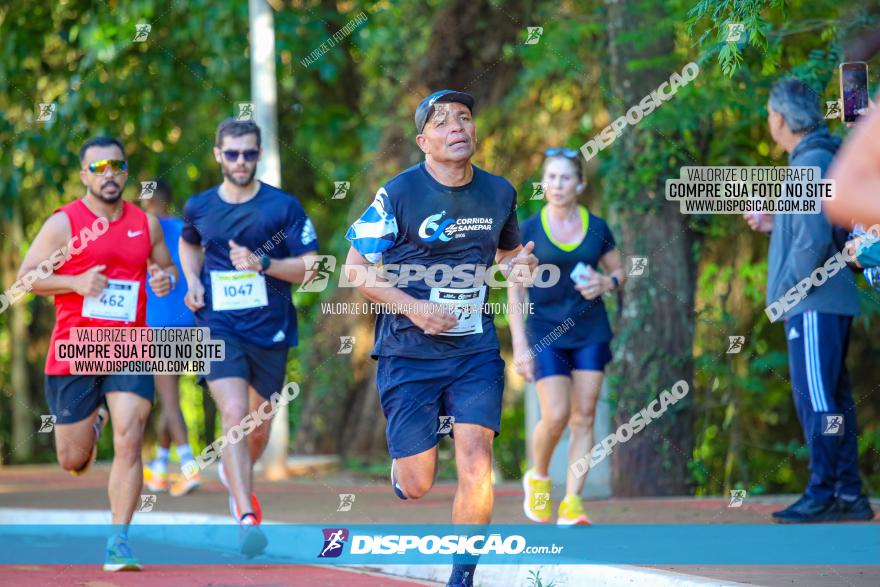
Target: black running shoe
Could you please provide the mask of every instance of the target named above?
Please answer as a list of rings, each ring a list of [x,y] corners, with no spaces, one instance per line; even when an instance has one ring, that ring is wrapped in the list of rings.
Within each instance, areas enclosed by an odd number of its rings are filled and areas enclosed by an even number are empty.
[[[834,512],[838,517],[840,521],[871,521],[874,517],[874,512],[866,495],[861,495],[854,500],[846,500],[840,497],[835,500],[834,507]]]
[[[831,522],[840,520],[835,508],[835,500],[833,499],[826,503],[820,503],[805,495],[797,501],[785,509],[772,514],[775,522],[780,523],[808,523]]]

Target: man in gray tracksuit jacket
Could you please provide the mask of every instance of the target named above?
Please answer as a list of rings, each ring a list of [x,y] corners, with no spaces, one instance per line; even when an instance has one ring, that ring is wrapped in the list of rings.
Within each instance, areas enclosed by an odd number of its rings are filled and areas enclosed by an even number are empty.
[[[752,215],[748,221],[753,229],[771,233],[767,282],[767,314],[771,321],[784,320],[794,403],[810,451],[809,481],[803,496],[788,508],[773,514],[775,521],[785,523],[868,520],[873,518],[873,512],[863,492],[859,473],[855,408],[845,361],[852,318],[860,312],[854,273],[845,264],[834,261],[827,263],[838,251],[833,240],[833,228],[823,214],[799,214]],[[795,78],[787,78],[776,83],[771,91],[768,107],[768,122],[773,140],[789,153],[789,165],[819,167],[824,176],[840,143],[839,139],[829,134],[818,106],[818,95],[803,82]],[[803,282],[815,274],[818,279]]]

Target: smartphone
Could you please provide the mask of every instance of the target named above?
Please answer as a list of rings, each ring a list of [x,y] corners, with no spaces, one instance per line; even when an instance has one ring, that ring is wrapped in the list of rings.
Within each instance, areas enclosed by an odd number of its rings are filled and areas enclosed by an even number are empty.
[[[570,275],[573,281],[578,285],[584,285],[593,271],[591,266],[585,264],[580,260],[572,271]]]
[[[867,84],[868,76],[867,64],[863,62],[848,62],[840,64],[840,79],[841,95],[843,99],[843,122],[855,122],[859,117],[858,111],[868,107],[868,88]]]

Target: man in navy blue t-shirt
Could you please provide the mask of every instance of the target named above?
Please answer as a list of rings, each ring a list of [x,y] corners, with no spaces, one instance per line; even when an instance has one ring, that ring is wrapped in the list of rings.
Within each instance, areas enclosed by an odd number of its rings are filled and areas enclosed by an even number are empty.
[[[184,209],[185,224],[180,239],[180,260],[188,287],[185,303],[195,313],[197,325],[210,328],[212,339],[222,339],[225,344],[225,359],[213,362],[210,373],[205,377],[220,411],[224,434],[283,388],[289,347],[297,345],[297,322],[289,284],[301,283],[318,245],[315,229],[296,197],[254,179],[260,155],[260,129],[253,121],[224,120],[217,130],[214,154],[223,171],[224,183],[190,198]],[[230,492],[230,512],[243,527],[242,551],[250,556],[264,550],[267,540],[257,528],[262,516],[258,500],[252,492],[252,466],[267,445],[271,420],[265,420],[247,435],[247,441],[227,444],[220,467],[221,480]]]
[[[416,265],[428,268],[423,277],[398,283],[397,287],[358,286],[363,295],[390,308],[377,319],[373,356],[378,358],[377,385],[387,424],[387,441],[392,460],[392,487],[401,500],[423,497],[434,483],[437,466],[437,444],[444,435],[453,432],[458,473],[458,485],[453,510],[454,524],[485,524],[490,521],[493,503],[491,479],[492,440],[499,433],[505,370],[491,314],[480,305],[487,302],[487,285],[476,281],[442,279],[459,268],[472,275],[496,262],[509,267],[521,265],[534,269],[538,261],[530,253],[533,243],[521,246],[516,217],[516,191],[506,180],[471,165],[477,134],[472,117],[473,97],[463,92],[441,90],[424,99],[416,111],[417,142],[426,160],[400,174],[380,188],[372,204],[351,227],[345,237],[352,243],[346,262],[347,266],[367,266],[381,262],[388,269],[402,265]],[[475,564],[455,564],[449,585],[472,585]],[[347,272],[353,282],[361,271],[351,270]]]

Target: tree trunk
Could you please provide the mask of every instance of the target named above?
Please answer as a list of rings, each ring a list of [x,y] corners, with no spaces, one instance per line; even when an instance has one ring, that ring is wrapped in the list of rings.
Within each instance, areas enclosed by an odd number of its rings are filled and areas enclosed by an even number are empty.
[[[27,323],[28,309],[24,298],[9,306],[11,364],[10,369],[10,381],[12,388],[12,457],[15,462],[28,462],[33,454],[35,434],[40,420],[35,413],[30,385],[27,361],[28,323]],[[10,225],[11,249],[7,258],[8,262],[5,283],[12,284],[15,280],[19,262],[18,252],[24,244],[24,238],[19,207],[14,205]]]
[[[609,148],[611,172],[605,178],[605,194],[614,194],[619,203],[611,217],[622,255],[648,257],[647,277],[631,277],[626,287],[622,316],[617,328],[617,350],[614,364],[618,402],[615,427],[627,420],[680,379],[692,386],[695,267],[692,250],[692,235],[678,207],[664,202],[664,179],[678,176],[678,163],[664,151],[677,136],[652,130],[656,120],[647,119],[626,130]],[[658,6],[629,0],[607,3],[611,88],[618,102],[610,108],[611,120],[621,115],[685,65],[673,57],[673,32],[669,19]],[[689,462],[693,452],[692,389],[688,395],[624,444],[615,447],[612,458],[613,492],[620,496],[670,495],[690,492]],[[637,185],[633,178],[646,175],[642,167],[650,162],[654,172],[647,184]],[[649,68],[629,69],[638,59],[663,63]],[[658,109],[674,109],[676,105],[664,102]]]

